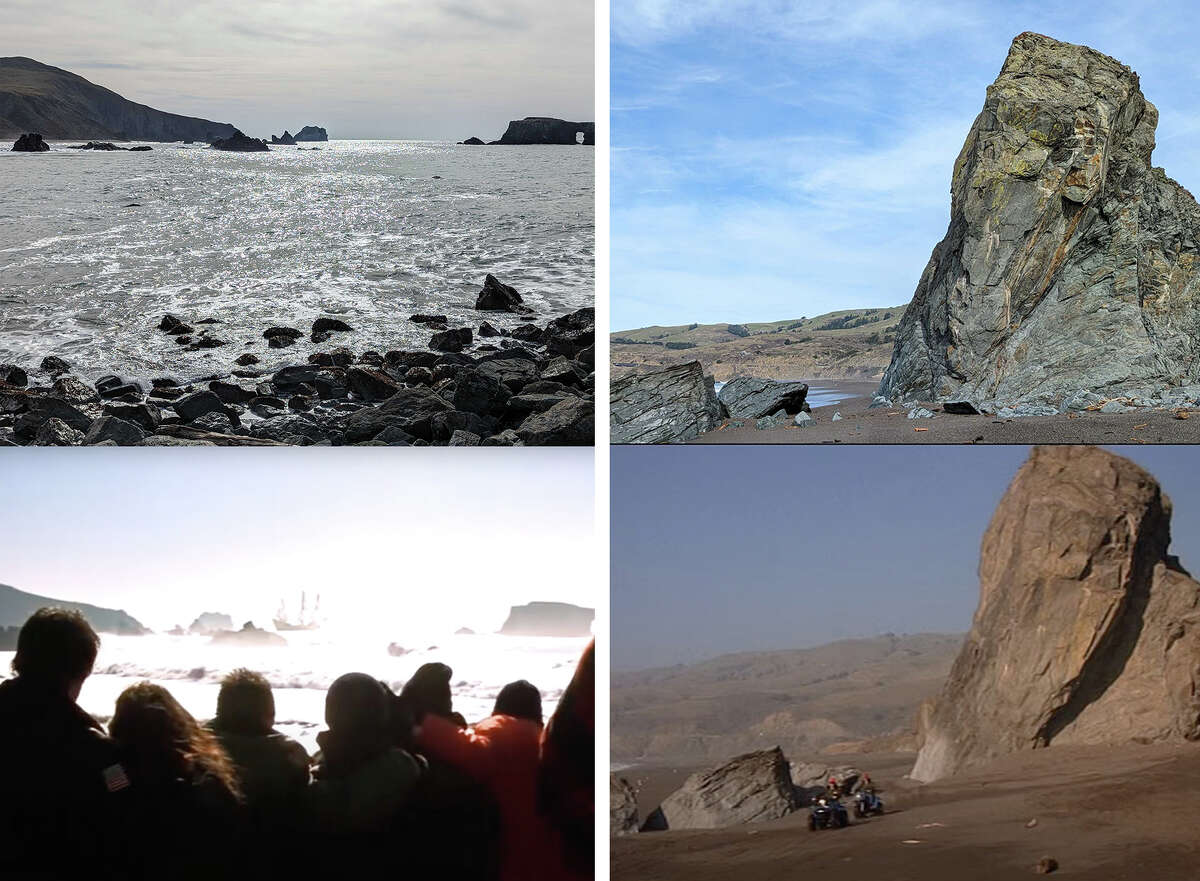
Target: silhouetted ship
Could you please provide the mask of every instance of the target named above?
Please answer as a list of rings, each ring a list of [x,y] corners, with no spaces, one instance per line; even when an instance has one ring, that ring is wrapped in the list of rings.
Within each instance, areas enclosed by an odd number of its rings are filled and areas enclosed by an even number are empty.
[[[307,595],[303,591],[301,597],[300,613],[298,619],[292,620],[288,617],[285,602],[281,599],[280,605],[273,622],[276,632],[314,630],[319,629],[320,625],[318,617],[319,613],[320,594],[316,595],[312,613],[307,612]]]

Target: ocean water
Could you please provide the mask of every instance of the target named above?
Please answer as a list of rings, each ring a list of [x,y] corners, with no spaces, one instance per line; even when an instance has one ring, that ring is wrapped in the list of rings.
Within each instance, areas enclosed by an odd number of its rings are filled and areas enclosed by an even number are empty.
[[[31,367],[51,353],[64,358],[87,379],[110,371],[143,379],[166,375],[187,379],[229,369],[236,355],[251,350],[269,367],[304,361],[312,351],[343,344],[360,351],[425,347],[431,331],[406,319],[415,312],[448,314],[453,325],[478,325],[482,316],[471,308],[487,272],[516,287],[543,320],[591,304],[594,299],[594,149],[579,147],[476,147],[413,141],[331,141],[310,149],[274,146],[269,153],[225,153],[197,145],[155,144],[149,153],[74,151],[57,142],[43,154],[0,152],[0,361]],[[315,348],[306,338],[285,350],[268,349],[261,332],[280,323],[307,331],[318,315],[339,315],[356,329]],[[220,349],[187,352],[156,326],[167,311],[189,323],[215,317],[210,333],[230,343]],[[494,326],[515,326],[515,319],[488,312]]]
[[[838,403],[855,396],[851,393],[834,387],[811,384],[805,398],[811,408],[820,407]],[[725,383],[716,381],[713,386],[718,393]]]
[[[285,632],[286,648],[214,646],[206,636],[117,636],[104,634],[93,674],[85,683],[78,702],[85,710],[105,722],[112,714],[118,695],[131,684],[146,679],[165,686],[195,718],[206,721],[214,715],[221,677],[239,666],[262,672],[273,685],[278,728],[298,740],[313,754],[316,750],[316,735],[322,729],[326,688],[341,674],[364,671],[399,689],[424,662],[439,661],[452,666],[454,707],[472,723],[488,716],[502,685],[523,677],[536,685],[542,693],[545,718],[549,718],[575,670],[588,638],[515,637],[495,635],[425,635],[434,642],[405,643],[410,653],[397,657],[388,654],[386,641],[320,631]],[[14,652],[0,652],[0,670],[7,672]]]

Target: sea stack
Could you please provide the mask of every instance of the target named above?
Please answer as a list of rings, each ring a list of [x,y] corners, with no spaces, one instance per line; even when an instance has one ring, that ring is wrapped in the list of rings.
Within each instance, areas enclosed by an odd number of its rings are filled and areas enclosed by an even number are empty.
[[[934,251],[898,330],[892,359],[878,393],[889,400],[970,400],[1005,405],[1043,403],[1057,405],[1079,390],[1103,391],[1105,397],[1195,383],[1200,377],[1200,208],[1190,193],[1151,164],[1158,113],[1141,92],[1136,72],[1095,50],[1024,32],[1015,40],[954,165],[950,227]]]
[[[983,538],[979,569],[980,597],[972,628],[939,696],[923,705],[919,721],[919,754],[910,776],[919,781],[932,781],[1009,753],[1064,744],[1109,744],[1200,739],[1200,587],[1169,553],[1171,503],[1152,476],[1126,459],[1094,447],[1054,446],[1035,449],[1004,495]]]

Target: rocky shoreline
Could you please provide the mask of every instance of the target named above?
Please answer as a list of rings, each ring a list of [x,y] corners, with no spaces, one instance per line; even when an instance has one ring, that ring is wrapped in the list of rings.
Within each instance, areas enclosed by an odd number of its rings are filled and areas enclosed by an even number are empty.
[[[230,369],[185,382],[169,376],[153,379],[149,389],[127,377],[107,375],[90,384],[77,377],[64,359],[49,354],[33,372],[13,364],[0,364],[0,446],[207,446],[286,445],[453,446],[592,445],[594,436],[594,308],[584,308],[539,325],[516,290],[488,275],[476,301],[477,311],[520,313],[524,322],[511,330],[497,329],[484,319],[477,328],[448,326],[446,315],[413,315],[407,319],[431,330],[428,350],[354,351],[342,344],[310,355],[307,361],[268,371],[255,368],[260,358],[247,351],[231,359]],[[219,348],[234,345],[219,337],[219,319],[186,320],[165,314],[157,327],[190,350]],[[270,348],[286,348],[306,334],[314,343],[352,341],[354,328],[340,319],[320,317],[307,332],[294,327],[270,327],[262,333]]]

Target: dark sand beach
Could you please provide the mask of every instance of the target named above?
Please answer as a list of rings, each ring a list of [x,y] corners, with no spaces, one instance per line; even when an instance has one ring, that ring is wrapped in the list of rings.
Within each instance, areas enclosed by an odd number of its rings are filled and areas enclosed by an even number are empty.
[[[921,787],[903,779],[915,757],[911,754],[842,755],[825,758],[868,769],[879,786],[888,811],[885,816],[853,821],[848,829],[808,832],[804,808],[778,821],[707,831],[667,831],[614,838],[611,843],[612,878],[645,881],[704,881],[786,879],[836,873],[836,877],[896,881],[987,881],[1032,875],[1040,858],[1050,856],[1060,864],[1055,876],[1098,879],[1194,879],[1200,846],[1195,833],[1200,817],[1200,748],[1190,744],[1117,747],[1060,747],[1011,755],[981,769]],[[641,780],[640,818],[687,776],[687,769],[628,768],[619,773],[632,783]]]
[[[970,416],[943,414],[932,404],[933,418],[909,419],[905,408],[869,408],[878,383],[856,381],[807,379],[811,387],[836,390],[851,396],[837,404],[812,408],[813,423],[803,429],[792,424],[774,429],[758,430],[751,419],[738,428],[730,422],[693,440],[689,443],[728,444],[846,443],[877,444],[955,444],[978,443],[1013,444],[1115,444],[1144,443],[1167,444],[1200,442],[1200,412],[1181,420],[1170,410],[1138,410],[1114,415],[1090,411],[1049,416],[1030,416],[1006,419],[991,415]],[[832,421],[834,412],[841,413],[841,420]]]

